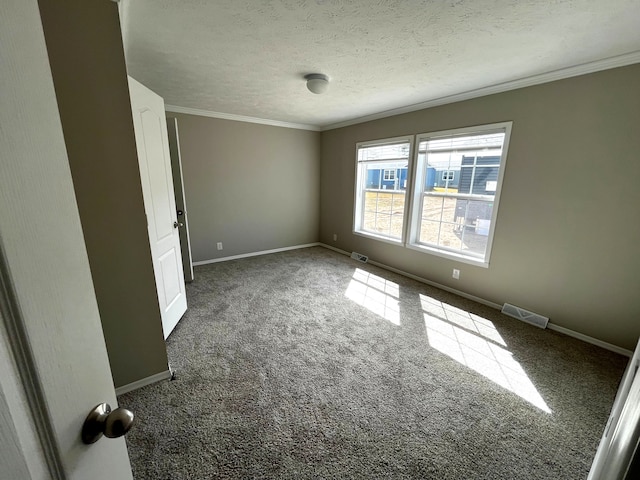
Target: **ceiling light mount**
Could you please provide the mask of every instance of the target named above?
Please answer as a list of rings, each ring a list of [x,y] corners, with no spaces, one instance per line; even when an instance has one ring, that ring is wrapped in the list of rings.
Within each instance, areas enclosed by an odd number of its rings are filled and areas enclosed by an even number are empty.
[[[304,76],[307,82],[306,84],[309,91],[315,94],[321,94],[326,92],[328,88],[329,84],[329,78],[327,75],[319,73],[311,73]]]

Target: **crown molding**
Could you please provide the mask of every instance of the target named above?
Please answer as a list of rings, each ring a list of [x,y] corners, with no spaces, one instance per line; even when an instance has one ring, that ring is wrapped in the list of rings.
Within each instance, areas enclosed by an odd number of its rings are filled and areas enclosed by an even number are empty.
[[[630,53],[553,71],[516,80],[439,98],[403,107],[392,109],[346,121],[322,126],[321,131],[330,130],[411,112],[494,94],[541,84],[619,67],[640,63],[640,51]]]
[[[235,121],[268,125],[272,126],[313,131],[319,131],[322,129],[318,126],[305,124],[300,124],[280,121],[240,115],[217,112],[172,105],[165,105],[165,109],[167,112],[188,114]]]
[[[171,105],[165,105],[166,111],[236,121],[312,131],[326,131],[375,120],[443,105],[518,89],[610,69],[640,63],[640,50],[609,58],[519,79],[430,100],[336,123],[321,126],[317,125],[300,124],[268,119],[232,114]]]

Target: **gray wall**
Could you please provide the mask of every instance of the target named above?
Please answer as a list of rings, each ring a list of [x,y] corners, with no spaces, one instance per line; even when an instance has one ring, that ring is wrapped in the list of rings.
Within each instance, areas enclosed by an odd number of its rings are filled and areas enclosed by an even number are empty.
[[[116,2],[101,2],[39,0],[40,9],[63,129],[88,256],[115,386],[121,386],[167,370],[166,346],[163,337],[144,209],[122,43]]]
[[[194,262],[309,243],[319,241],[320,133],[316,132],[189,115],[171,113],[177,118],[182,158],[183,175],[193,259]],[[223,251],[216,250],[216,242],[223,242]]]
[[[369,255],[371,259],[499,304],[509,302],[547,316],[556,324],[632,350],[640,332],[640,159],[640,65],[625,67],[415,112],[324,132],[322,136],[321,193],[321,241],[348,251],[356,251]],[[514,121],[489,268],[476,267],[380,242],[352,234],[356,142],[510,120]],[[461,269],[461,280],[452,280],[453,267]],[[333,242],[332,233],[338,233],[338,242]]]

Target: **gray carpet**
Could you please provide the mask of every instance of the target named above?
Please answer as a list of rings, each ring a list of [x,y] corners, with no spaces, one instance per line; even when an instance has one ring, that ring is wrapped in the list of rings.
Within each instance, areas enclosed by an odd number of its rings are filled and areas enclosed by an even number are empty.
[[[195,280],[188,288],[189,310],[167,342],[168,354],[178,377],[120,396],[119,402],[136,412],[138,422],[126,437],[135,479],[471,479],[585,479],[628,359],[561,334],[528,326],[487,307],[319,247],[305,249],[197,267]]]

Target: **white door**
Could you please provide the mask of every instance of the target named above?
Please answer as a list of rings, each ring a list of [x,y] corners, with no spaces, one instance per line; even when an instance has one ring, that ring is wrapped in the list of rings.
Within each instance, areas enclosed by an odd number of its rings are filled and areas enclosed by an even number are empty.
[[[179,235],[179,224],[177,219],[164,104],[162,98],[129,76],[129,86],[144,201],[153,263],[165,339],[169,336],[186,310],[187,305]]]
[[[37,0],[13,0],[0,3],[0,126],[0,322],[0,391],[2,410],[0,442],[0,477],[25,479],[108,480],[133,478],[124,439],[101,439],[93,445],[83,445],[80,435],[84,419],[92,408],[103,401],[116,407],[116,398],[80,222],[39,12]]]

